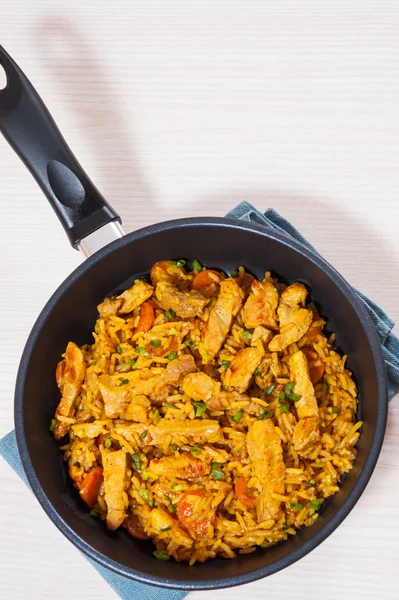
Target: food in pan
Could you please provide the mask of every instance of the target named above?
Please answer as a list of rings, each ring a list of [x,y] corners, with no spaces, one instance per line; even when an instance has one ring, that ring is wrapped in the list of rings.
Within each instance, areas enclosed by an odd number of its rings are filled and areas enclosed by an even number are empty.
[[[119,296],[107,298],[98,306],[99,316],[94,328],[94,342],[81,347],[70,341],[55,374],[62,396],[50,426],[56,439],[69,435],[69,441],[61,446],[73,482],[91,515],[104,521],[111,531],[123,527],[134,539],[154,541],[156,559],[201,562],[217,557],[234,558],[237,553],[249,553],[281,541],[316,521],[325,499],[338,491],[341,477],[353,467],[361,422],[356,422],[357,390],[344,357],[334,348],[334,334],[324,332],[325,322],[309,300],[306,286],[296,281],[287,286],[267,272],[260,282],[241,267],[227,275],[217,270],[204,269],[196,258],[190,271],[184,260],[159,262],[152,267],[149,280],[138,280]]]

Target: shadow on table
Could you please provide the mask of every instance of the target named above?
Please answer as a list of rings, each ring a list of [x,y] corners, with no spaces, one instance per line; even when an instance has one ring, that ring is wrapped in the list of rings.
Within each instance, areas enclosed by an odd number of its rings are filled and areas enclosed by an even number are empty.
[[[127,119],[114,82],[108,79],[107,74],[110,70],[110,65],[103,62],[93,52],[92,46],[84,39],[75,23],[55,18],[50,18],[35,25],[31,31],[35,49],[51,75],[58,93],[69,102],[69,107],[84,128],[88,129],[88,145],[89,151],[101,169],[100,177],[96,178],[101,192],[122,216],[124,226],[127,231],[146,224],[153,204],[156,213],[154,196],[149,184],[141,170],[139,154],[126,123]],[[73,80],[74,89],[82,89],[81,94],[65,93]]]

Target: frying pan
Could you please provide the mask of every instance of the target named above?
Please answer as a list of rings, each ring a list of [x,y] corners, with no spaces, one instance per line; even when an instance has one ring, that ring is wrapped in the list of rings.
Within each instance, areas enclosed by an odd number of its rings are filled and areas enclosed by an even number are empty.
[[[40,314],[27,341],[20,364],[15,393],[15,422],[18,448],[26,474],[33,491],[46,513],[67,538],[89,557],[120,574],[144,583],[187,590],[212,589],[242,584],[267,576],[290,565],[320,544],[344,519],[360,497],[374,469],[384,437],[387,413],[387,384],[383,355],[373,324],[353,289],[323,258],[289,237],[265,227],[227,218],[210,217],[181,219],[160,223],[123,235],[119,216],[107,203],[76,160],[37,93],[11,57],[0,46],[0,63],[6,72],[7,86],[0,93],[0,130],[31,172],[55,210],[73,246],[89,257],[56,290]],[[283,543],[229,560],[218,559],[191,567],[183,563],[157,561],[152,555],[152,543],[133,540],[123,531],[111,532],[91,517],[69,479],[59,450],[48,428],[59,398],[54,376],[56,365],[69,339],[81,344],[90,342],[92,327],[97,317],[96,306],[105,296],[120,292],[132,283],[136,277],[145,275],[156,261],[163,259],[195,258],[210,267],[218,267],[228,272],[241,264],[259,278],[270,268],[287,282],[301,280],[309,286],[313,300],[326,320],[328,330],[336,332],[338,347],[348,355],[348,366],[353,372],[359,388],[358,416],[364,423],[357,447],[358,453],[353,469],[343,480],[339,491],[324,504],[317,522]]]

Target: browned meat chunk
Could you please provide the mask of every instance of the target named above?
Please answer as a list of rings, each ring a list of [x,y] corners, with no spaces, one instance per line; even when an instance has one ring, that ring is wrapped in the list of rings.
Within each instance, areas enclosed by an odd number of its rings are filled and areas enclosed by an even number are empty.
[[[186,376],[182,382],[182,386],[184,393],[194,400],[198,401],[202,400],[206,402],[218,395],[220,388],[220,384],[206,374],[201,372],[193,373]]]
[[[176,384],[178,383],[180,379],[195,369],[195,362],[193,356],[189,354],[185,354],[169,362],[165,370],[164,379],[167,383]]]
[[[310,378],[308,363],[305,355],[302,351],[298,351],[290,357],[289,365],[290,367],[290,379],[295,382],[294,393],[301,397],[296,403],[296,408],[299,421],[294,429],[293,441],[295,450],[302,455],[310,449],[319,439],[319,417],[317,401]]]
[[[254,422],[249,428],[247,436],[247,445],[248,453],[252,462],[252,475],[257,478],[260,493],[256,500],[256,507],[258,520],[263,521],[269,519],[278,520],[281,512],[280,506],[281,501],[273,498],[273,493],[284,495],[285,489],[285,464],[283,458],[283,454],[281,440],[272,421],[268,419]]]
[[[177,316],[184,318],[193,318],[202,314],[205,306],[208,302],[208,299],[199,292],[194,290],[188,291],[181,291],[171,283],[164,281],[158,283],[156,289],[156,296],[161,307],[165,310],[172,309]]]
[[[302,456],[306,455],[320,439],[319,426],[319,417],[309,417],[299,421],[294,428],[293,441],[294,447],[297,453]]]
[[[151,281],[154,287],[160,282],[165,281],[171,283],[180,289],[187,288],[191,283],[193,276],[185,271],[184,267],[173,266],[172,261],[159,261],[152,267],[150,275]]]
[[[244,320],[246,328],[254,328],[260,325],[263,325],[274,330],[278,328],[276,317],[276,311],[278,303],[278,291],[272,283],[268,282],[261,282],[254,280],[251,286],[251,292],[244,306]]]
[[[244,393],[248,388],[251,382],[252,377],[261,360],[264,353],[263,347],[260,343],[260,347],[248,347],[241,350],[237,353],[230,366],[221,376],[222,383],[229,388],[234,388],[239,392]]]
[[[107,505],[107,509],[106,524],[110,530],[115,530],[121,525],[126,515],[126,508],[123,496],[125,490],[127,470],[127,455],[124,450],[112,451],[102,450],[101,454],[102,458],[104,482],[104,498]]]
[[[123,303],[121,308],[119,310],[119,314],[124,314],[128,313],[132,311],[143,303],[151,297],[154,291],[153,287],[144,281],[140,280],[136,280],[133,286],[124,291],[117,299],[123,299]]]
[[[62,394],[62,398],[56,410],[55,416],[56,420],[58,415],[70,418],[73,414],[75,401],[80,393],[86,370],[86,366],[82,350],[73,342],[69,342],[66,350],[65,359],[65,367],[63,367],[63,374],[61,378],[60,369],[58,373],[59,385]],[[57,421],[57,424],[53,432],[56,439],[62,438],[66,433],[69,427],[65,422]]]
[[[194,327],[192,323],[183,321],[175,322],[176,321],[154,326],[145,334],[144,345],[147,351],[154,356],[163,357],[176,351],[184,338],[190,330]],[[160,345],[151,345],[151,342],[156,344]],[[169,333],[172,331],[173,335]]]
[[[119,310],[124,302],[123,298],[106,298],[103,302],[96,307],[101,317],[107,318],[111,316],[116,314]]]
[[[301,339],[308,330],[311,324],[313,317],[312,311],[299,306],[305,301],[307,294],[305,286],[299,283],[294,283],[286,288],[281,295],[279,306],[277,311],[279,317],[280,333],[273,338],[269,345],[270,351],[275,352],[283,350],[293,343]]]
[[[159,459],[155,459],[151,460],[149,468],[150,472],[160,477],[164,476],[171,478],[175,477],[181,479],[192,479],[200,477],[209,473],[209,467],[198,458],[195,458],[191,453],[185,452],[177,456],[165,456]]]
[[[137,422],[144,423],[147,421],[148,415],[148,410],[151,405],[151,403],[145,395],[135,395],[132,399],[129,405],[126,410],[125,415],[125,419]]]
[[[221,282],[220,287],[220,292],[215,303],[210,310],[209,318],[204,328],[202,338],[202,342],[199,346],[199,350],[203,358],[203,362],[210,362],[221,348],[229,332],[233,319],[241,308],[244,296],[244,293],[234,278],[229,278]]]

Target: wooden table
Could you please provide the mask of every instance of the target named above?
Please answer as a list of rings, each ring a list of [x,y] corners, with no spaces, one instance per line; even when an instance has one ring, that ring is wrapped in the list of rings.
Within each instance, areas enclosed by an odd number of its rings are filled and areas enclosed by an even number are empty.
[[[271,205],[290,219],[346,278],[379,303],[394,319],[399,320],[399,75],[399,6],[396,0],[274,1],[240,0],[139,0],[113,1],[14,0],[1,11],[0,40],[33,81],[76,154],[103,193],[122,215],[127,232],[165,218],[200,215],[222,215],[244,198],[262,210]],[[396,400],[391,403],[386,439],[376,472],[356,508],[333,535],[302,561],[263,581],[227,591],[196,593],[196,600],[238,599],[310,600],[322,598],[391,599],[398,597],[399,511],[399,408]],[[70,248],[58,222],[27,170],[0,138],[1,281],[0,340],[1,361],[0,435],[13,428],[13,391],[19,359],[30,328],[49,295],[83,259]],[[105,600],[116,596],[76,550],[50,522],[32,495],[4,462],[0,460],[0,576],[3,599],[56,600]]]

